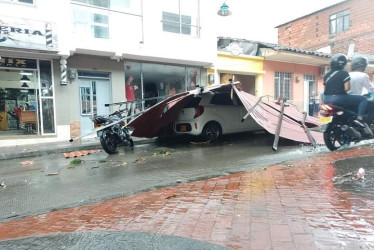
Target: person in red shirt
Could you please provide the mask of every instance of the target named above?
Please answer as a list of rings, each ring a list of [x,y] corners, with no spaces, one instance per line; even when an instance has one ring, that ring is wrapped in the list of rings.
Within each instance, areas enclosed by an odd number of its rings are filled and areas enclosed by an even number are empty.
[[[125,92],[127,104],[128,116],[134,115],[135,113],[135,101],[134,86],[130,84],[133,82],[133,76],[130,75],[127,80],[125,84]],[[129,121],[135,117],[131,117],[128,121]]]

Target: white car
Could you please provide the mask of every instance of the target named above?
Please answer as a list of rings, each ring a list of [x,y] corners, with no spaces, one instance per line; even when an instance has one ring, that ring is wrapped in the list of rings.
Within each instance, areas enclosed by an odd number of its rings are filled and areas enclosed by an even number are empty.
[[[251,131],[263,130],[263,128],[255,122],[251,116],[250,116],[242,122],[242,118],[247,114],[247,111],[236,96],[234,94],[231,100],[231,91],[209,91],[194,97],[180,112],[177,116],[173,128],[176,135],[186,134],[200,136],[207,140],[215,140],[223,134],[237,133]]]

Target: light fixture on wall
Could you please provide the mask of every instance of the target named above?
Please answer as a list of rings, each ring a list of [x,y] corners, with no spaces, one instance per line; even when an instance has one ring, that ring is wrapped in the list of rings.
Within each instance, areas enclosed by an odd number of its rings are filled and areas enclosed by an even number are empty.
[[[31,82],[29,78],[25,75],[24,74],[20,80],[21,84],[22,83],[21,87],[24,88],[29,88],[28,84],[26,84]]]
[[[231,15],[231,10],[230,12],[229,7],[224,1],[218,12],[217,13],[218,15],[223,16],[227,16]]]
[[[32,81],[25,75],[24,74],[20,80],[18,81],[23,82],[24,82],[28,83]]]
[[[301,82],[300,81],[299,76],[296,76],[295,81],[297,83]]]
[[[25,76],[29,75],[27,76],[33,75],[33,72],[31,71],[24,70],[20,71],[21,76],[22,75],[27,75]]]

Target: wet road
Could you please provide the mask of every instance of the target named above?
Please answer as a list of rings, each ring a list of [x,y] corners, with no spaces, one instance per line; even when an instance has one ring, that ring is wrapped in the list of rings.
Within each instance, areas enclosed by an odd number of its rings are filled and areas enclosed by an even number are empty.
[[[179,138],[160,141],[159,143],[139,146],[132,150],[128,148],[120,148],[117,155],[108,155],[104,152],[93,154],[78,158],[83,160],[82,164],[75,166],[70,165],[71,159],[65,159],[62,154],[49,155],[35,158],[12,160],[5,160],[0,162],[0,182],[6,183],[6,188],[0,189],[1,196],[0,203],[0,221],[25,216],[47,212],[53,210],[80,205],[141,192],[192,181],[230,174],[256,168],[261,168],[277,163],[303,158],[327,151],[325,147],[314,149],[309,146],[303,146],[298,143],[286,140],[280,140],[277,153],[272,150],[273,136],[262,133],[256,134],[246,133],[224,138],[217,142],[209,144],[201,143],[193,144]],[[29,160],[34,162],[30,165],[21,165],[20,162]]]

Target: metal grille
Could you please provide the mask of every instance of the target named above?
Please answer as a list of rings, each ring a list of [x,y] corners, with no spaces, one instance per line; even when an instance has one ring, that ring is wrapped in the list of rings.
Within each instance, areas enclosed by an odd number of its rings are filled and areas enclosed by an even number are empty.
[[[291,73],[289,72],[275,72],[274,84],[275,88],[274,97],[276,100],[281,94],[283,98],[287,98],[287,100],[290,100],[291,98]]]

